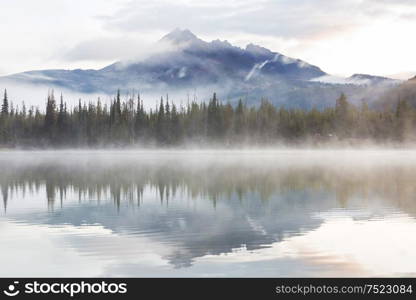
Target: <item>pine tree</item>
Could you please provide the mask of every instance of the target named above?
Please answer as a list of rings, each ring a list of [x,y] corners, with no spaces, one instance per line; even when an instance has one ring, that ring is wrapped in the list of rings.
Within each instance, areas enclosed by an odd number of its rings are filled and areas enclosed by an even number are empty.
[[[171,137],[171,143],[173,144],[177,144],[180,140],[182,135],[182,131],[180,127],[180,122],[179,117],[176,106],[175,104],[172,104],[171,117],[171,125],[170,129],[171,133],[170,139]]]
[[[118,88],[117,92],[115,114],[116,112],[116,119],[120,120],[121,114],[121,102],[120,91]]]
[[[351,107],[344,93],[342,93],[336,102],[335,112],[336,124],[336,130],[339,137],[344,138],[350,136],[350,129],[352,120],[351,111]]]
[[[53,91],[52,91],[47,100],[46,111],[44,125],[44,129],[48,136],[48,138],[51,142],[54,139],[55,135],[56,115],[56,104]]]
[[[244,117],[245,119],[244,112],[244,107],[243,103],[241,99],[239,99],[236,109],[235,114],[236,114],[234,127],[236,128],[234,130],[237,135],[238,135],[242,134],[245,130],[245,126]]]
[[[220,112],[220,108],[216,93],[213,93],[213,97],[210,101],[208,105],[207,112],[207,130],[208,136],[212,138],[216,138],[219,133],[221,132],[222,122]]]
[[[160,143],[164,143],[166,142],[166,138],[165,113],[165,109],[163,100],[163,96],[160,101],[159,110],[158,108],[156,123],[156,131],[157,139]]]
[[[140,94],[139,93],[137,100],[137,106],[135,120],[135,128],[136,138],[143,138],[144,136],[145,130],[147,129],[146,122],[146,114],[144,110],[143,102],[140,98]]]
[[[399,140],[400,141],[404,141],[411,137],[412,132],[411,127],[411,111],[410,106],[407,100],[401,100],[399,99],[397,104],[396,111],[396,136]]]
[[[59,108],[57,119],[57,125],[59,133],[59,136],[61,141],[65,140],[66,136],[66,106],[64,103],[62,94],[61,93]]]
[[[1,112],[2,116],[7,116],[9,113],[9,105],[8,100],[7,91],[5,88],[4,92],[3,103],[1,108]]]

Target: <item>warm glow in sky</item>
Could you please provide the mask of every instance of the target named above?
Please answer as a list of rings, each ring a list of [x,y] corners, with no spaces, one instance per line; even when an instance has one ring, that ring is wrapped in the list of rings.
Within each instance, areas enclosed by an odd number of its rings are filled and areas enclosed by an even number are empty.
[[[225,39],[236,45],[243,47],[250,42],[267,47],[274,51],[305,60],[320,67],[326,72],[337,75],[350,75],[354,73],[367,73],[377,75],[393,75],[405,77],[416,70],[416,62],[413,58],[416,48],[413,38],[416,27],[416,2],[412,0],[221,0],[178,0],[174,1],[160,0],[149,1],[141,0],[85,0],[3,0],[0,12],[2,44],[0,48],[0,75],[36,69],[59,68],[99,68],[118,60],[139,55],[150,49],[149,45],[176,27],[187,28],[204,40]]]

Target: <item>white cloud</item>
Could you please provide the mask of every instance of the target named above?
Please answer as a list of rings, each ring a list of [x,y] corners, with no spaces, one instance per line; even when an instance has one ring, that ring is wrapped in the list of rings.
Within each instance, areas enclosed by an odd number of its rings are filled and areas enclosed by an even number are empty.
[[[97,38],[81,42],[64,53],[62,58],[70,62],[75,61],[102,61],[104,62],[122,60],[138,60],[146,58],[147,56],[163,52],[170,51],[176,48],[175,46],[166,42],[150,43],[145,40],[129,38],[127,35],[122,37],[109,37]],[[58,57],[63,54],[57,53],[56,56]]]
[[[232,0],[228,1],[210,0],[180,0],[176,1],[158,0],[151,1],[137,0],[82,1],[78,0],[43,0],[39,1],[23,0],[7,0],[2,3],[0,17],[6,26],[0,27],[0,31],[3,41],[0,51],[0,73],[4,74],[28,70],[51,68],[99,68],[120,59],[144,53],[151,49],[150,44],[175,27],[188,28],[203,38],[210,40],[220,38],[242,46],[250,42],[262,45],[289,56],[299,58],[319,66],[327,72],[346,75],[353,73],[372,73],[380,75],[416,70],[416,63],[413,59],[416,45],[408,42],[415,28],[413,20],[416,15],[416,3],[411,0],[332,0],[296,0]]]

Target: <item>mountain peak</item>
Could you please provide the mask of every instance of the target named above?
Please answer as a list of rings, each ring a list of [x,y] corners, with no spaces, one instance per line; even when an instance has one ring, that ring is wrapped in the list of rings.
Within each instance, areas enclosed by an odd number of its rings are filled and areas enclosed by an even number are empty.
[[[255,44],[254,44],[251,43],[246,46],[246,51],[257,54],[267,55],[273,53],[268,49]]]
[[[183,29],[177,28],[172,31],[163,37],[161,40],[172,42],[176,44],[186,43],[191,42],[198,41],[199,39],[198,37],[189,30],[187,29]]]
[[[233,45],[226,40],[221,41],[220,39],[218,39],[211,41],[211,44],[214,45],[228,47],[233,47]]]

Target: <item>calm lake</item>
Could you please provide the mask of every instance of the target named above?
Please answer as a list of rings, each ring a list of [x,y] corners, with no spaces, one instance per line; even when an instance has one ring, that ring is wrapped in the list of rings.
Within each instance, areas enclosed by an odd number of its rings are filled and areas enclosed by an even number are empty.
[[[416,276],[416,151],[384,150],[347,151],[267,150],[261,151],[78,151],[0,152],[0,276],[14,277],[33,276],[55,277],[120,276],[143,277],[205,277],[354,276]]]

